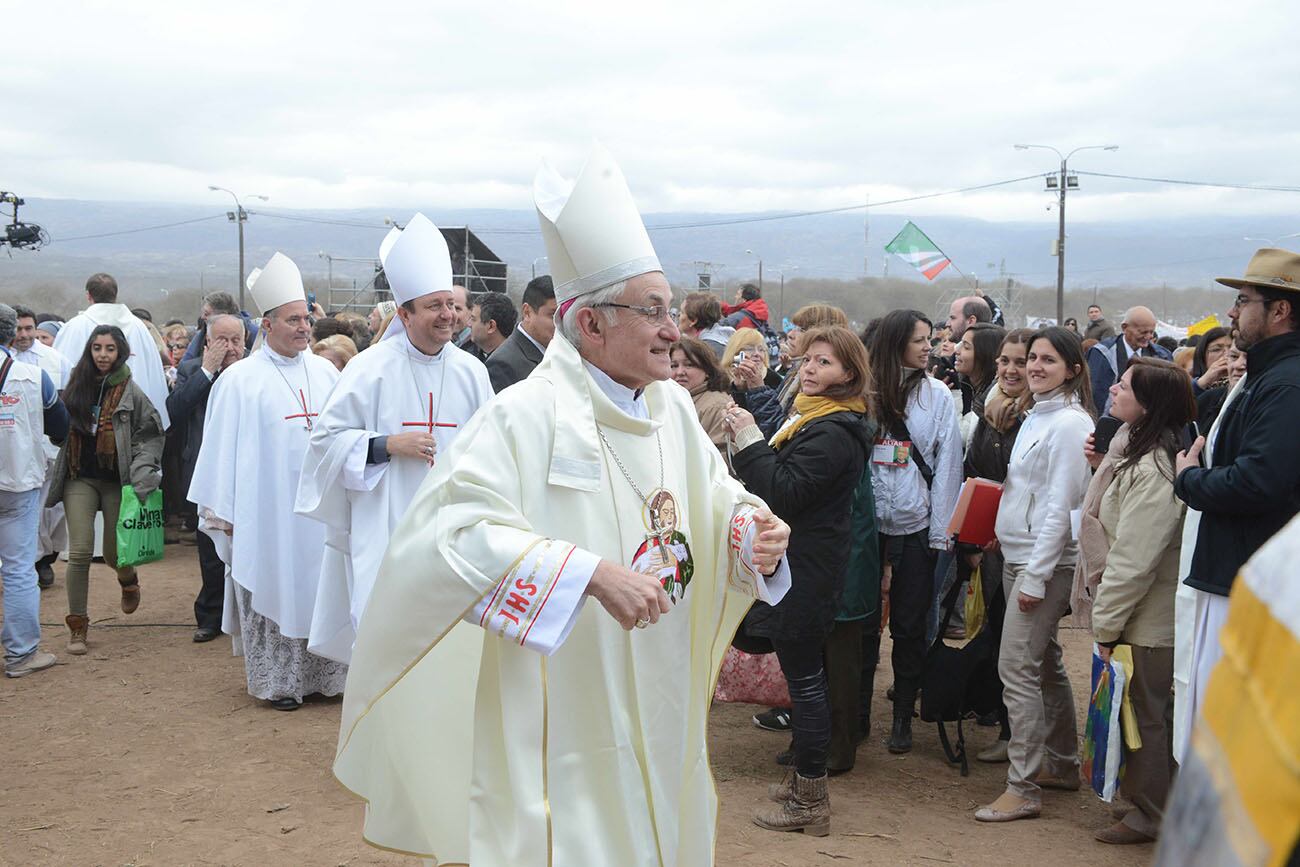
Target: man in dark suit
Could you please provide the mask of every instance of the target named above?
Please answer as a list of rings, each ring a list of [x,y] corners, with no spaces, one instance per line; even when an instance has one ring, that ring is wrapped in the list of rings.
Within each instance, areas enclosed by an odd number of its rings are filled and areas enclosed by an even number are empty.
[[[1156,317],[1149,308],[1138,306],[1127,311],[1121,326],[1121,334],[1100,342],[1089,351],[1088,358],[1094,403],[1098,414],[1105,414],[1110,404],[1109,389],[1123,374],[1133,356],[1151,357],[1172,360],[1172,353],[1155,343]]]
[[[557,305],[551,276],[544,275],[529,282],[523,293],[520,322],[508,338],[486,361],[493,390],[498,393],[505,388],[526,378],[541,361],[555,331],[554,317]]]
[[[471,343],[479,350],[479,358],[485,362],[510,336],[516,328],[517,314],[514,305],[506,294],[497,292],[486,292],[475,295],[472,301],[470,320]]]
[[[219,314],[208,319],[202,355],[183,362],[178,366],[176,384],[166,401],[167,412],[184,428],[180,460],[183,490],[187,492],[202,442],[207,400],[213,382],[219,374],[245,354],[245,327],[239,316]],[[194,606],[197,628],[193,636],[195,642],[209,642],[220,634],[224,592],[224,565],[218,556],[211,538],[199,529],[196,533],[202,584]]]

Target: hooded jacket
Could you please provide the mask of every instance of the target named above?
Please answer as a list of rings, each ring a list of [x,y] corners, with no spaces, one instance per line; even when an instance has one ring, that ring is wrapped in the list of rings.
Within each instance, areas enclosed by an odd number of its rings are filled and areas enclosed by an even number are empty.
[[[766,303],[762,298],[745,301],[738,305],[723,304],[724,324],[738,328],[757,328],[759,320],[765,324],[769,322],[770,311]]]
[[[1187,585],[1212,594],[1227,596],[1243,563],[1300,511],[1300,451],[1295,434],[1300,428],[1300,331],[1265,339],[1251,348],[1247,356],[1247,374],[1239,394],[1222,412],[1210,468],[1191,467],[1180,473],[1174,491],[1189,507],[1202,512]]]

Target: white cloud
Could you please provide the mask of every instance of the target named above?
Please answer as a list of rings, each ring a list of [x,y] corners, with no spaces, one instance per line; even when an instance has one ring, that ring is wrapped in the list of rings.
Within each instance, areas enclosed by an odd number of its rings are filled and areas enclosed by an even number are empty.
[[[975,4],[934,0],[914,3],[659,3],[653,9],[596,2],[360,5],[339,3],[99,4],[77,8],[30,4],[7,18],[6,54],[0,61],[0,152],[4,152],[3,186],[29,196],[205,202],[209,182],[271,196],[277,207],[528,207],[530,178],[542,156],[573,174],[592,138],[602,138],[618,155],[644,211],[811,209],[894,198],[1052,170],[1052,153],[1011,149],[1018,140],[1070,146],[1116,142],[1120,152],[1080,154],[1075,168],[1127,174],[1295,185],[1300,122],[1291,91],[1300,69],[1291,37],[1300,26],[1300,7],[1263,0],[1126,3],[1109,0],[1060,6],[1019,0]],[[1295,213],[1297,195],[1185,189],[1085,177],[1084,191],[1071,200],[1071,218],[1157,217],[1162,214]],[[1029,181],[1025,186],[910,205],[915,213],[971,214],[996,219],[1041,219],[1048,197]]]

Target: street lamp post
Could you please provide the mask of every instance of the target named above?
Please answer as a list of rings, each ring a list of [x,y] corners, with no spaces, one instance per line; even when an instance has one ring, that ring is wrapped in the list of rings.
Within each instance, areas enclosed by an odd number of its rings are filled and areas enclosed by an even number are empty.
[[[748,255],[752,255],[756,256],[758,264],[758,286],[761,295],[763,287],[763,261],[761,255],[756,254],[751,250],[748,249],[744,252]]]
[[[784,286],[785,276],[784,271],[784,267],[778,272],[780,275],[780,282],[778,306],[778,322],[784,324]],[[788,268],[792,271],[798,270],[799,265],[789,265]]]
[[[213,185],[209,185],[208,190],[213,191],[225,192],[231,195],[236,205],[236,210],[227,214],[228,220],[237,223],[238,233],[239,260],[238,293],[239,306],[242,313],[245,308],[245,276],[244,225],[247,219],[247,213],[236,194],[226,188]],[[268,196],[254,194],[247,194],[245,198],[255,198],[264,201],[270,201]]]
[[[1013,146],[1019,150],[1035,148],[1051,150],[1060,158],[1058,201],[1058,219],[1059,217],[1057,252],[1058,261],[1057,274],[1057,311],[1056,316],[1058,325],[1064,321],[1065,232],[1065,210],[1068,181],[1068,161],[1076,152],[1092,149],[1100,149],[1108,151],[1118,150],[1119,145],[1098,145],[1078,147],[1063,156],[1054,146],[1033,144],[1017,144]]]

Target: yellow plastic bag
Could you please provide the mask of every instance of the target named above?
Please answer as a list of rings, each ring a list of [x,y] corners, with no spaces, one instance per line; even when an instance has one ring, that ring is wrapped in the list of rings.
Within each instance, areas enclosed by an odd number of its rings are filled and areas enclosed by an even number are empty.
[[[1131,687],[1134,674],[1134,664],[1131,645],[1119,644],[1112,651],[1112,660],[1124,668],[1126,677],[1121,707],[1121,728],[1125,745],[1131,750],[1137,750],[1143,747],[1137,720],[1131,697]]]
[[[967,587],[965,598],[965,627],[967,640],[974,638],[984,626],[986,616],[985,603],[982,586],[980,567],[976,567],[972,572]]]

